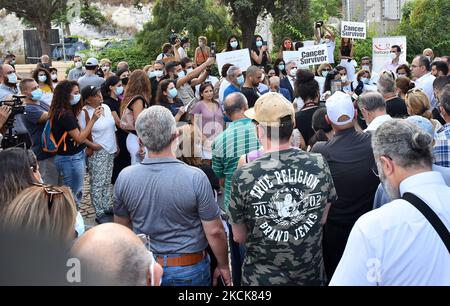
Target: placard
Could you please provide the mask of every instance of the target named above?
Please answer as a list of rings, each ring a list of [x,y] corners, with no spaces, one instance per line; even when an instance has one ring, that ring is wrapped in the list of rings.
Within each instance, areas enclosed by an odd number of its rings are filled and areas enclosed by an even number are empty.
[[[358,22],[342,21],[341,24],[341,37],[343,38],[362,39],[366,39],[366,25],[363,21],[363,23]]]
[[[301,48],[297,51],[283,51],[283,58],[286,63],[290,61],[297,61],[298,68],[303,67],[307,67],[311,65],[318,65],[324,63],[328,63],[328,50],[326,44],[322,44],[313,46]]]
[[[238,67],[243,71],[246,71],[248,67],[252,65],[251,63],[249,49],[242,49],[240,50],[232,51],[220,53],[216,53],[216,62],[219,68],[219,73],[222,69],[222,66],[228,63]]]
[[[382,71],[384,66],[387,62],[391,60],[390,55],[390,50],[393,45],[397,45],[401,48],[402,54],[401,52],[400,58],[401,62],[406,62],[407,49],[406,36],[395,36],[393,37],[374,37],[372,43],[372,62],[373,66],[372,70],[378,73]]]

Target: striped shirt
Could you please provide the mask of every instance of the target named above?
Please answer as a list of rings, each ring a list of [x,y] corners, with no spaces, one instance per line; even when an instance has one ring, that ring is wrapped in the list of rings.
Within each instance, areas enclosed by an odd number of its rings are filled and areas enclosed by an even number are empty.
[[[241,156],[259,148],[259,143],[256,136],[256,129],[250,118],[244,118],[231,123],[228,128],[215,139],[212,146],[212,167],[217,176],[221,178],[225,178],[225,187],[224,206],[227,210],[230,202],[231,187],[232,178],[237,167],[238,162]]]
[[[433,153],[435,160],[434,164],[445,167],[450,167],[450,123],[447,123],[440,129],[436,132],[435,137],[435,144],[433,148]]]

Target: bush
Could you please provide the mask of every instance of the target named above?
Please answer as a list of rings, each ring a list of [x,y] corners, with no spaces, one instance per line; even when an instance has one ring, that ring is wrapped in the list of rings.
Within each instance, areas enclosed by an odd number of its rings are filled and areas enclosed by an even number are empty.
[[[127,41],[120,43],[115,43],[110,46],[105,48],[101,50],[96,55],[96,57],[99,61],[103,58],[107,58],[111,61],[113,66],[113,70],[116,70],[117,64],[121,61],[127,61],[130,67],[130,70],[141,69],[145,66],[151,63],[153,59],[145,55],[146,54],[139,45],[137,45],[135,41]]]

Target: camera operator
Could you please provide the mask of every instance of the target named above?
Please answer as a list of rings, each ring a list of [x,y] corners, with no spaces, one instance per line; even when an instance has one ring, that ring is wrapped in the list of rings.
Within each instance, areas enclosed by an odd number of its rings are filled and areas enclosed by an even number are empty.
[[[54,163],[54,155],[42,151],[42,147],[41,136],[49,116],[48,112],[50,107],[45,103],[41,101],[43,94],[38,83],[34,79],[28,78],[21,81],[20,86],[20,91],[27,98],[24,98],[25,105],[25,125],[31,138],[32,144],[31,148],[37,158],[41,174],[44,181],[49,184],[58,185],[58,177],[59,177],[57,169]]]
[[[335,43],[335,36],[332,30],[331,30],[325,25],[323,21],[317,21],[315,24],[315,32],[316,44],[326,44],[328,49],[328,56],[329,62],[330,64],[334,64],[334,52],[336,44]]]
[[[2,79],[1,77],[0,92],[0,101],[9,100],[12,96],[13,95],[17,95],[19,92],[17,85],[18,81],[17,74],[16,76],[15,70],[11,65],[7,64],[3,64],[2,66],[1,64],[1,73]]]

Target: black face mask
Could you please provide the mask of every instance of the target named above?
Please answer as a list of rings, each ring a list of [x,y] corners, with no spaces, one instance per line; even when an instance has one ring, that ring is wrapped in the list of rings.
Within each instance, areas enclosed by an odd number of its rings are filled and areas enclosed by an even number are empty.
[[[123,85],[127,85],[129,80],[129,78],[127,77],[122,79],[121,80]]]

